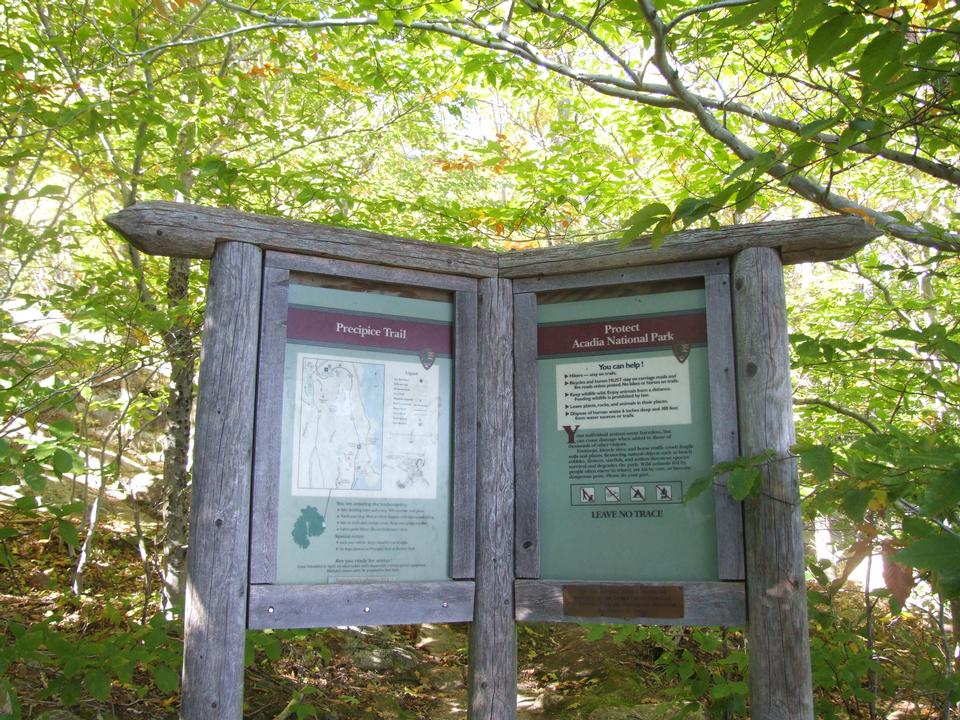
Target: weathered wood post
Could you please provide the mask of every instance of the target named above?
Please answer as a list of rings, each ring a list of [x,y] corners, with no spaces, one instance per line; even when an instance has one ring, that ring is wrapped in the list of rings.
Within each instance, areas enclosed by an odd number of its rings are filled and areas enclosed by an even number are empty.
[[[207,296],[196,425],[184,640],[184,658],[181,717],[187,720],[237,720],[242,717],[244,639],[246,624],[250,497],[262,259],[262,251],[255,245],[235,241],[217,244],[212,259]]]
[[[516,717],[517,656],[513,596],[514,568],[514,451],[512,323],[513,299],[511,281],[490,278],[480,281],[478,404],[476,592],[470,642],[469,713],[470,720],[510,720]]]
[[[786,309],[781,258],[775,249],[755,247],[737,253],[733,268],[733,293],[741,454],[747,458],[771,449],[775,457],[761,466],[762,488],[759,498],[746,500],[744,511],[748,616],[748,650],[750,666],[751,716],[757,720],[814,720],[806,592],[804,577],[803,544],[796,461],[791,455],[794,433]]]

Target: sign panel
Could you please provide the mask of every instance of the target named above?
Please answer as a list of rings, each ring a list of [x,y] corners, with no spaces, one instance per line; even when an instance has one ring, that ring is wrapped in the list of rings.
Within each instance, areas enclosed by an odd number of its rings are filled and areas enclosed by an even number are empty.
[[[707,492],[684,504],[684,492],[694,480],[710,472],[713,462],[705,293],[703,289],[666,290],[652,285],[644,294],[577,301],[550,302],[541,297],[538,309],[538,385],[540,577],[544,580],[678,581],[718,579],[714,494]]]
[[[276,582],[306,584],[444,580],[449,578],[453,338],[453,304],[446,302],[290,283],[288,298],[287,331],[284,365]]]

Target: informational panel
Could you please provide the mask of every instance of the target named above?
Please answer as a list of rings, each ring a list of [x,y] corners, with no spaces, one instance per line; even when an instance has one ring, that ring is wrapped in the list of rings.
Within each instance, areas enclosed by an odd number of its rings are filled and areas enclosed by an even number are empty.
[[[449,579],[453,352],[453,303],[291,282],[288,291],[286,348],[284,353],[276,569],[276,583],[311,584],[442,580]]]
[[[684,495],[694,480],[711,472],[713,457],[705,290],[686,282],[680,290],[656,284],[606,298],[577,300],[539,298],[537,335],[540,577],[544,580],[671,581],[718,580],[716,525],[713,493],[704,493],[687,503]]]

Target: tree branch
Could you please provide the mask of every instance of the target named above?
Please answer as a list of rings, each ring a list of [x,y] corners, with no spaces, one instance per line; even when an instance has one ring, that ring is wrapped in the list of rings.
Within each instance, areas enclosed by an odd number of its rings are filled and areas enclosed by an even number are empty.
[[[691,16],[710,12],[714,10],[732,7],[754,4],[758,0],[720,0],[711,4],[690,8],[678,14],[673,20],[666,24],[664,29],[665,33],[669,33],[678,23]]]
[[[509,32],[510,27],[513,17],[516,0],[510,0],[510,2],[507,13],[504,19],[502,26],[502,32],[505,33]]]
[[[821,406],[833,410],[838,413],[856,420],[868,427],[873,432],[878,434],[882,431],[874,422],[864,415],[831,401],[818,398],[794,398],[794,405],[807,406]]]
[[[798,195],[830,211],[856,215],[881,228],[891,235],[910,242],[952,252],[960,252],[960,233],[944,233],[942,237],[936,237],[923,227],[902,222],[895,216],[868,208],[848,198],[843,197],[800,173],[796,169],[776,161],[764,171],[785,185]],[[680,79],[679,73],[669,60],[665,29],[651,0],[638,0],[642,12],[654,34],[654,63],[668,83],[676,96],[688,107],[706,133],[729,148],[738,157],[745,162],[759,159],[760,152],[735,135],[714,117]]]
[[[644,85],[642,80],[623,57],[612,49],[604,40],[600,38],[590,25],[585,24],[565,14],[550,10],[531,0],[523,0],[524,4],[533,11],[561,21],[583,33],[602,49],[612,60],[620,66],[630,79],[634,88],[642,89]],[[752,2],[757,0],[748,0]]]
[[[939,518],[931,516],[930,514],[922,512],[919,507],[901,498],[895,499],[895,504],[911,516],[923,519],[936,525],[943,531],[956,537],[960,538],[960,534],[950,524]]]
[[[894,301],[888,288],[875,278],[867,274],[862,268],[858,262],[854,261],[855,270],[851,270],[841,264],[832,262],[827,265],[838,271],[855,275],[868,282],[881,293],[889,309],[903,322],[906,327],[917,329],[916,324]]]

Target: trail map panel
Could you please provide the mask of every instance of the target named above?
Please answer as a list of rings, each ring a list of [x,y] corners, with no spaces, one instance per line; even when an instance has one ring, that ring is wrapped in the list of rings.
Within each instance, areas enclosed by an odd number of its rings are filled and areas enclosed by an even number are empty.
[[[453,303],[290,283],[287,317],[277,549],[277,582],[303,584],[444,580],[449,578],[453,344]]]
[[[698,478],[709,473],[713,463],[705,298],[704,289],[664,290],[663,286],[652,286],[634,295],[575,301],[552,302],[541,299],[538,307],[539,517],[541,579],[548,580],[673,581],[718,579],[714,494],[704,493],[684,504],[684,491]]]

